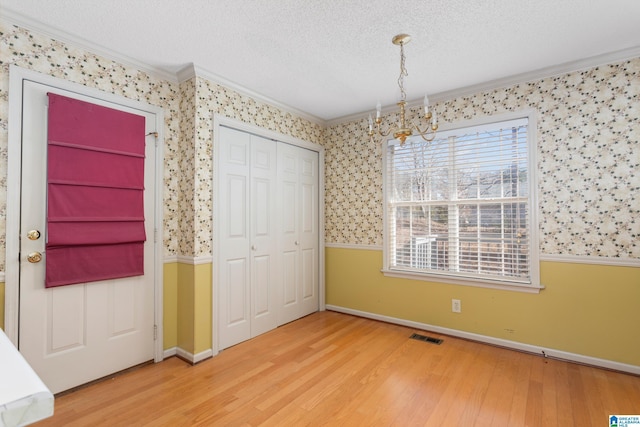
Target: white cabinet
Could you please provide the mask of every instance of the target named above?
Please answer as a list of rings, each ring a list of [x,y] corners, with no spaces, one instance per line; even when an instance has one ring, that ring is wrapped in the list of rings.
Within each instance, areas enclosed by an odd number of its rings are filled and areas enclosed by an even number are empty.
[[[0,329],[0,378],[3,378],[0,382],[0,426],[21,426],[33,423],[53,415],[54,409],[54,396],[23,357]]]
[[[306,149],[267,139],[227,127],[220,127],[219,137],[218,206],[218,254],[215,266],[218,290],[217,317],[219,349],[223,349],[318,310],[319,243],[318,226],[318,153]]]

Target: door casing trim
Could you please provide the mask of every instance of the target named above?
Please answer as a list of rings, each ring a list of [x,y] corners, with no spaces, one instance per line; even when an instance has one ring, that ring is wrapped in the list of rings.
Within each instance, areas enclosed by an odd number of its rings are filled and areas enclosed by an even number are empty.
[[[164,112],[162,108],[98,90],[11,64],[9,72],[9,98],[7,188],[6,226],[5,309],[5,333],[14,345],[19,348],[19,285],[20,203],[12,203],[21,198],[21,170],[23,81],[27,80],[46,85],[154,114],[156,118],[156,129],[158,133],[156,149],[154,209],[154,228],[156,232],[154,238],[154,321],[156,332],[156,339],[154,343],[154,362],[163,361],[163,197],[164,139]]]

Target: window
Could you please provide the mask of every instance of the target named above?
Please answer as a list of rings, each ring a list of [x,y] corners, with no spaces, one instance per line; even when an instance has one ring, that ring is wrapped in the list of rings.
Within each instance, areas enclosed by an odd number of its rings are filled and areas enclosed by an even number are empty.
[[[525,116],[464,126],[456,129],[440,131],[432,142],[426,142],[419,136],[408,138],[403,146],[396,140],[388,140],[385,159],[385,273],[397,273],[433,279],[433,275],[455,283],[488,283],[539,288],[537,231],[535,193],[535,140],[531,135],[535,128],[532,115]]]

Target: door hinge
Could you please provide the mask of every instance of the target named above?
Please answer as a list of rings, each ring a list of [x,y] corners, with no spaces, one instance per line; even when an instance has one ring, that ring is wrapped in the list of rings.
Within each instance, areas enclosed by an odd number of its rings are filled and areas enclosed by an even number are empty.
[[[154,243],[157,243],[157,239],[158,229],[156,228],[154,228]]]
[[[157,131],[153,131],[148,133],[144,136],[152,136],[154,137],[154,141],[155,147],[158,147],[158,135],[159,135]]]
[[[154,337],[154,341],[157,340],[157,325],[154,325],[153,329],[154,331],[153,333]]]

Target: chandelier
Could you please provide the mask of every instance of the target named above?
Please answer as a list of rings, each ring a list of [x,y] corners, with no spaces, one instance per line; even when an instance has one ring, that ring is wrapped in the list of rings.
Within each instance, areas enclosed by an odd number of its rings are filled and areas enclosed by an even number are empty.
[[[389,125],[386,130],[382,127],[381,106],[380,102],[377,102],[375,124],[375,131],[374,128],[374,121],[369,114],[369,129],[368,133],[372,142],[376,133],[383,137],[393,134],[394,138],[399,140],[401,145],[405,143],[406,138],[414,134],[414,131],[421,136],[424,140],[429,142],[433,140],[438,126],[435,112],[432,114],[429,110],[429,101],[426,94],[424,98],[424,118],[427,122],[424,130],[414,123],[407,123],[405,111],[406,103],[406,93],[404,87],[404,79],[408,74],[405,63],[404,45],[410,42],[411,38],[408,34],[398,34],[392,38],[392,43],[400,46],[400,74],[398,80],[398,84],[401,94],[400,100],[397,104],[401,110],[399,112],[400,120],[395,126]]]

